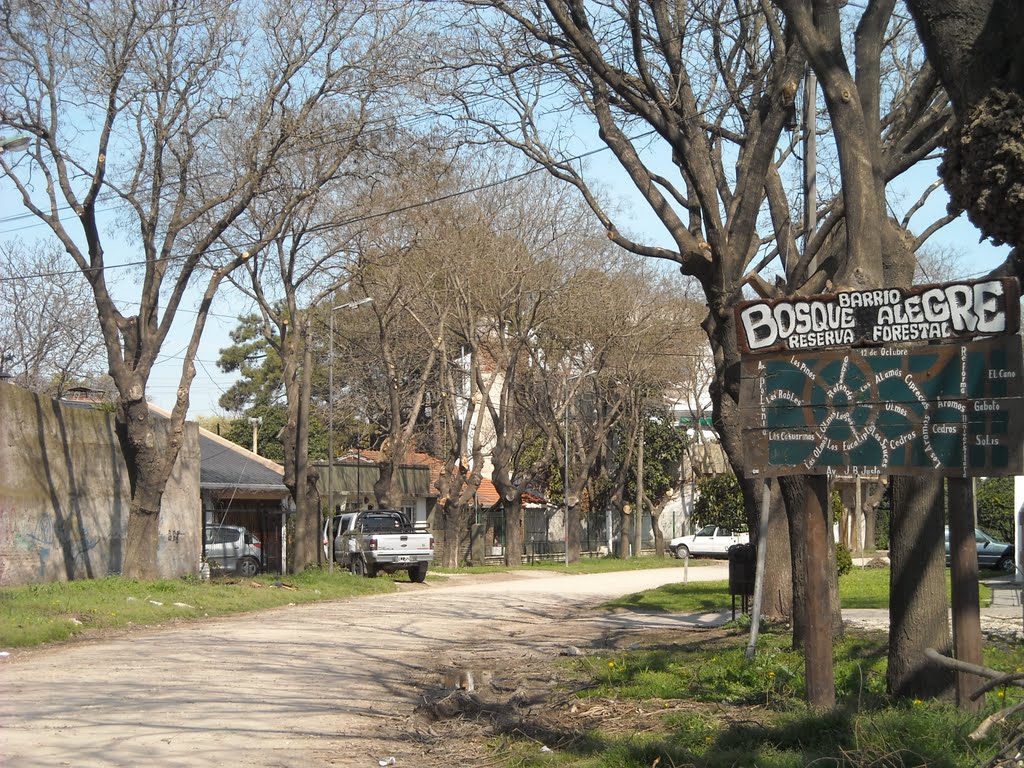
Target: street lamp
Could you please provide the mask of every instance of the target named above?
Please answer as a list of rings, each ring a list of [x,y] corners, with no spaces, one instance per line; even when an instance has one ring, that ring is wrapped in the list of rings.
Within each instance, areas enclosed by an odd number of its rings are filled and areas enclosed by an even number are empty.
[[[569,403],[568,392],[563,417],[564,457],[563,503],[564,508],[563,521],[565,544],[565,564],[570,565],[569,540],[569,506],[568,502],[569,482],[569,450],[568,427]],[[578,374],[568,377],[566,381],[567,385],[573,381],[594,375],[597,371],[592,371]]]
[[[334,513],[333,490],[334,432],[333,418],[334,414],[334,376],[333,372],[334,350],[334,313],[339,310],[346,309],[353,309],[373,301],[372,297],[366,297],[362,299],[331,307],[329,328],[329,454],[327,482],[328,500],[328,514],[325,529],[327,536],[327,555],[329,573],[333,573],[333,533],[331,523]]]
[[[0,154],[10,151],[21,151],[27,149],[32,138],[28,135],[22,134],[7,138],[0,138]]]

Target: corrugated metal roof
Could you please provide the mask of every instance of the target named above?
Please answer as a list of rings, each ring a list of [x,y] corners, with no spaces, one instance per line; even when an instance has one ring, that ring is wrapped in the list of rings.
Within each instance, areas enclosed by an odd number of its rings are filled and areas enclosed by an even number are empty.
[[[269,461],[239,446],[201,429],[199,434],[201,457],[200,487],[229,487],[288,491],[283,483],[283,469],[273,469]]]

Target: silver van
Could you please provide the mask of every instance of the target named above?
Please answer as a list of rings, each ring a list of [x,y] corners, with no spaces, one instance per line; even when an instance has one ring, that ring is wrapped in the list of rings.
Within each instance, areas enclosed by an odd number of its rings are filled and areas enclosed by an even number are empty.
[[[204,559],[214,567],[226,571],[237,572],[240,576],[251,577],[260,573],[262,565],[262,552],[260,540],[244,527],[231,525],[210,525],[205,529],[204,550]]]

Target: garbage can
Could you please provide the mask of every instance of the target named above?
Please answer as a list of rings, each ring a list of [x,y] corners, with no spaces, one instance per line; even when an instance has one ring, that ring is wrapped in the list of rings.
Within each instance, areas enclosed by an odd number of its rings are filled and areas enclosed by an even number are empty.
[[[736,615],[736,596],[741,597],[741,609],[743,613],[749,613],[749,599],[754,593],[756,566],[756,549],[754,545],[747,543],[731,545],[727,551],[728,558],[729,588],[732,604],[733,620]]]

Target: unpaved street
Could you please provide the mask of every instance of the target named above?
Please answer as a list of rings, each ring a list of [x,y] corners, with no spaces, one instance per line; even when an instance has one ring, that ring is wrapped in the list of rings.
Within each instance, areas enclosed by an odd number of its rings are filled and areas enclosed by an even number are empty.
[[[27,766],[373,766],[392,756],[396,766],[422,767],[433,764],[421,746],[404,737],[403,723],[412,713],[424,686],[458,673],[451,660],[471,658],[500,675],[505,667],[539,654],[549,657],[571,643],[583,647],[604,633],[628,630],[630,622],[684,623],[681,617],[606,616],[589,610],[603,600],[683,579],[681,568],[579,576],[519,572],[485,577],[457,577],[424,585],[404,585],[398,594],[286,608],[248,616],[132,633],[116,639],[73,644],[60,649],[15,653],[0,665],[0,764],[7,768]],[[727,578],[724,565],[689,568],[690,581]]]

